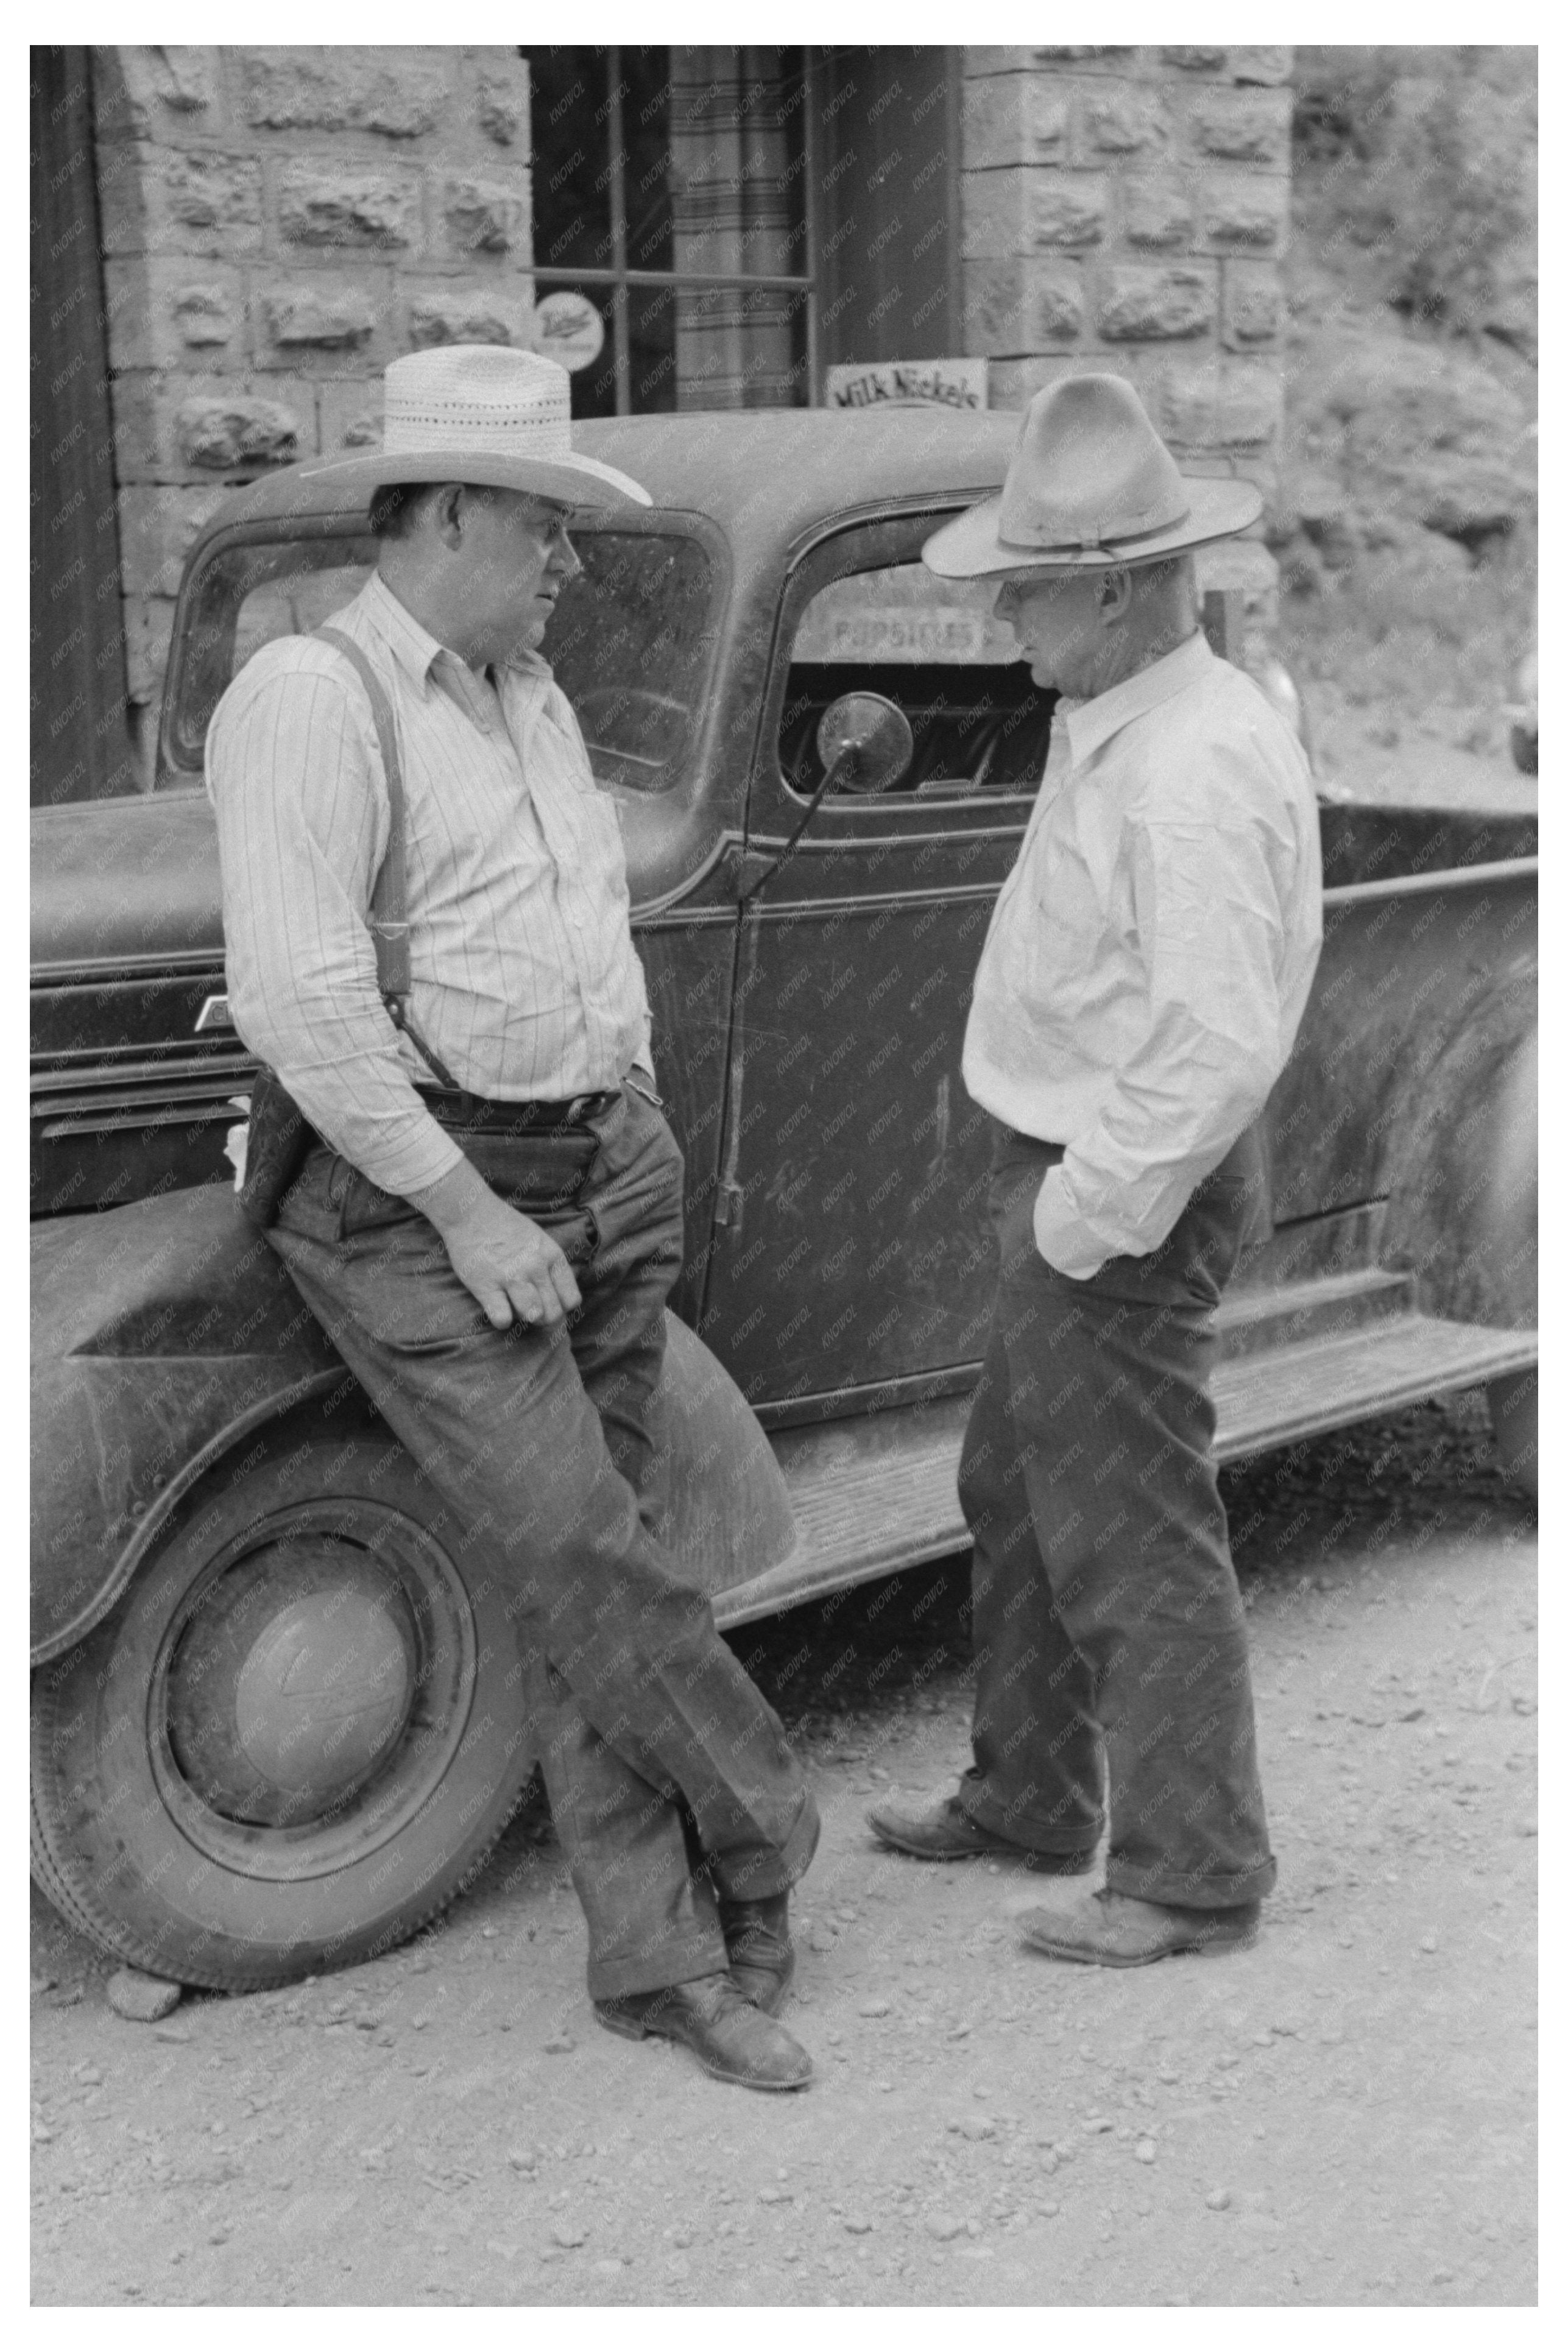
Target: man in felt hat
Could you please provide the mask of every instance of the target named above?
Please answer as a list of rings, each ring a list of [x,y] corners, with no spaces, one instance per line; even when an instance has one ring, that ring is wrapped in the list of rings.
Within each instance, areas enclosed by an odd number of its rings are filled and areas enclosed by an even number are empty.
[[[1250,1940],[1274,1875],[1258,1767],[1245,1626],[1213,1458],[1214,1311],[1244,1240],[1267,1223],[1266,1167],[1252,1128],[1291,1048],[1321,946],[1321,876],[1315,795],[1302,751],[1250,680],[1213,655],[1199,630],[1193,550],[1247,527],[1262,505],[1249,485],[1182,477],[1129,383],[1100,373],[1059,381],[1030,403],[1003,490],[936,532],[922,557],[942,577],[990,578],[1038,686],[1059,689],[1045,775],[1016,863],[996,902],[975,982],[963,1062],[966,1087],[995,1121],[990,1208],[1001,1251],[994,1316],[962,1457],[959,1491],[973,1539],[974,1760],[955,1791],[925,1807],[884,1803],[868,1816],[883,1843],[930,1860],[1005,1853],[1064,1879],[1087,1873],[1110,1816],[1106,1883],[1020,1915],[1026,1941],[1055,1958],[1121,1967]]]
[[[567,374],[555,362],[509,348],[455,346],[398,359],[386,371],[383,450],[307,468],[365,493],[380,551],[376,572],[321,636],[282,638],[258,652],[222,698],[208,737],[208,786],[217,816],[232,1017],[319,1138],[278,1206],[268,1238],[366,1391],[519,1598],[521,1650],[547,1729],[545,1781],[589,1927],[589,1993],[612,2031],[682,2041],[717,2077],[771,2091],[800,2087],[811,2062],[777,2020],[793,1968],[786,1905],[818,1839],[817,1809],[777,1718],[716,1633],[710,1606],[649,1529],[650,1405],[661,1369],[664,1301],[681,1262],[683,1168],[652,1082],[648,1001],[631,937],[624,848],[614,801],[596,787],[575,718],[538,650],[561,589],[580,568],[565,529],[572,510],[647,505],[645,489],[571,446]],[[387,990],[385,940],[406,938],[406,993]],[[544,1213],[567,1193],[576,1264]],[[405,906],[387,918],[384,877],[399,854]]]

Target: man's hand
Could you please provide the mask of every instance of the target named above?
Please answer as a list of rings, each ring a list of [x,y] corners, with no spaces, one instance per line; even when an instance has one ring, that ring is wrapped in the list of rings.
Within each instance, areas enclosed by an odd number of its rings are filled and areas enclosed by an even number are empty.
[[[568,1260],[552,1238],[529,1217],[500,1200],[466,1158],[436,1183],[406,1197],[439,1232],[454,1271],[480,1305],[492,1326],[504,1330],[517,1318],[528,1325],[552,1327],[580,1304],[580,1292]]]

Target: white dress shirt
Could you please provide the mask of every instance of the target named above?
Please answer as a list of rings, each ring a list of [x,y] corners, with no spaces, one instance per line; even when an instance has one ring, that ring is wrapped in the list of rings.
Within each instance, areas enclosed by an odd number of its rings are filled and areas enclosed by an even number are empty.
[[[1256,687],[1195,635],[1133,677],[1086,703],[1058,703],[1044,781],[1016,865],[997,899],[977,972],[962,1065],[968,1092],[1008,1126],[1067,1149],[1042,1185],[1033,1217],[1038,1250],[1058,1272],[1082,1280],[1116,1255],[1146,1255],[1166,1238],[1196,1185],[1258,1114],[1292,1047],[1321,948],[1321,866],[1316,799],[1303,751]]]
[[[376,574],[331,623],[364,649],[392,700],[407,804],[406,883],[414,1024],[460,1085],[491,1098],[558,1100],[617,1086],[634,1060],[648,1063],[649,1021],[643,971],[632,944],[624,850],[615,800],[596,785],[575,718],[542,657],[528,654],[499,674],[500,691],[428,634]],[[242,1040],[275,1070],[319,1134],[378,1184],[403,1196],[439,1180],[463,1155],[413,1090],[433,1075],[390,1019],[378,989],[368,901],[388,840],[390,811],[376,733],[364,688],[342,655],[314,638],[287,637],[261,648],[222,697],[206,740],[207,788],[217,817],[230,1010]]]

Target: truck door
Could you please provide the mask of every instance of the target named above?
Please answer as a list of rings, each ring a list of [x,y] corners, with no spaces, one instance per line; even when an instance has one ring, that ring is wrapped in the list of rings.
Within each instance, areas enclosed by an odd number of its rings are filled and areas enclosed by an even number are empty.
[[[919,548],[942,517],[928,510],[831,533],[803,556],[787,583],[764,703],[748,814],[747,888],[782,850],[822,775],[816,734],[824,711],[843,692],[871,689],[900,704],[914,729],[913,762],[897,786],[873,798],[837,789],[824,799],[781,872],[743,902],[731,1088],[703,1334],[753,1402],[809,1417],[858,1407],[889,1383],[889,1398],[963,1382],[982,1354],[993,1271],[984,1198],[989,1123],[963,1091],[959,1065],[972,982],[995,894],[1014,858],[1046,759],[1052,697],[1036,690],[984,584],[938,581],[919,563]]]

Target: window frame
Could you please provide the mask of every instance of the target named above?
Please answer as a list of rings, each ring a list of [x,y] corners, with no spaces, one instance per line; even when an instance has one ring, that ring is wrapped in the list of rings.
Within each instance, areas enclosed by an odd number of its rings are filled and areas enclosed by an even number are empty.
[[[805,296],[807,405],[822,405],[817,286],[819,227],[816,185],[817,142],[814,121],[818,69],[814,49],[804,47],[803,170],[807,270],[804,275],[632,268],[627,263],[625,178],[628,160],[625,139],[620,45],[606,45],[605,51],[609,168],[611,261],[608,267],[534,266],[531,273],[537,285],[609,289],[610,331],[616,416],[633,415],[628,291],[632,287],[671,290],[767,289],[801,293]]]
[[[778,750],[797,629],[811,601],[832,582],[918,560],[920,545],[943,523],[973,504],[973,497],[937,495],[912,505],[837,524],[802,551],[784,582],[761,712],[759,750],[750,802],[749,836],[759,849],[769,845],[768,825],[789,823],[808,803],[811,795],[798,792],[784,772]],[[956,780],[951,793],[891,790],[871,795],[831,795],[822,800],[807,831],[837,831],[839,823],[889,831],[939,815],[948,819],[960,813],[981,819],[977,830],[1021,828],[1038,794],[1039,778],[1032,784],[1009,791],[979,790]]]

